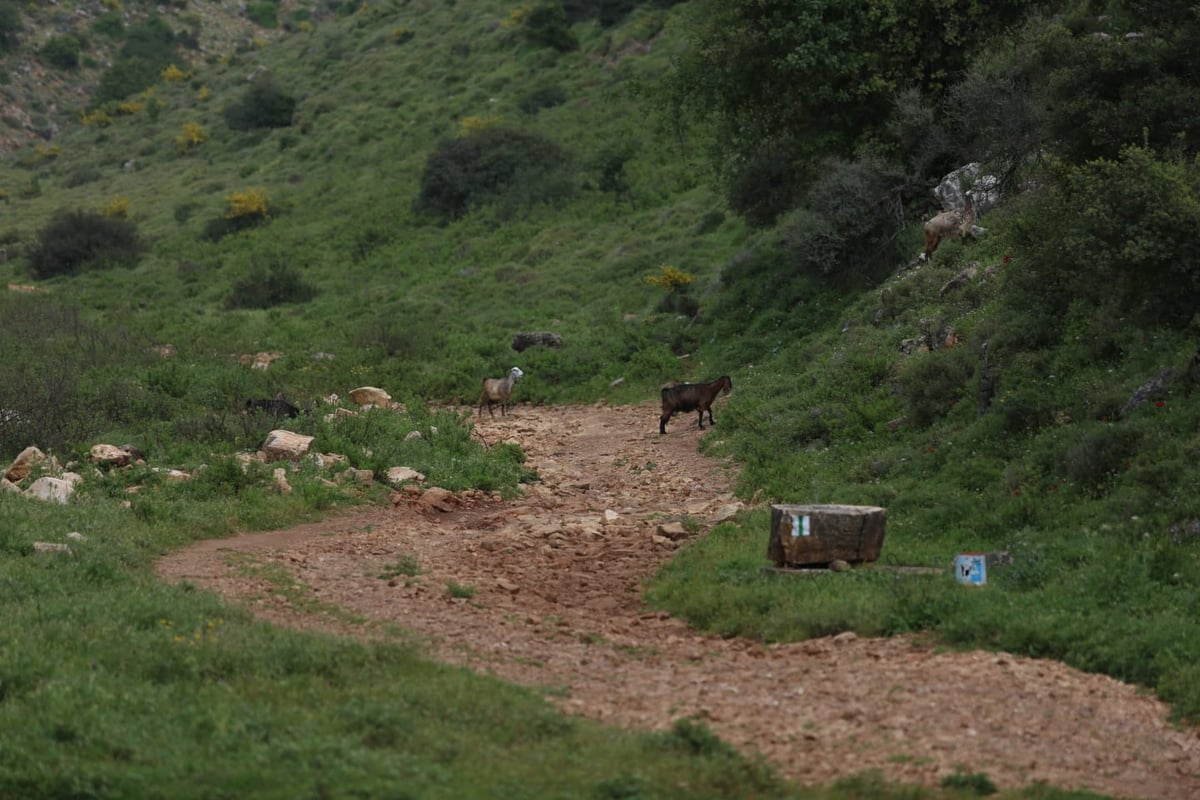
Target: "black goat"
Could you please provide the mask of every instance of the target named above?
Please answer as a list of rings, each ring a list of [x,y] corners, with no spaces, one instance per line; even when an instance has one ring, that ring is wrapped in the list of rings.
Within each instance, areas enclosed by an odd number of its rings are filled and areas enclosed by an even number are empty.
[[[283,417],[294,418],[300,414],[300,409],[287,401],[283,394],[279,393],[273,399],[248,399],[245,403],[245,410],[248,415],[260,411],[276,419]]]
[[[704,384],[680,384],[662,389],[662,413],[660,419],[660,434],[666,434],[666,422],[677,412],[699,411],[699,429],[704,430],[703,420],[706,411],[709,416],[710,425],[716,425],[710,408],[719,393],[728,394],[732,388],[730,376],[723,376],[710,383]]]

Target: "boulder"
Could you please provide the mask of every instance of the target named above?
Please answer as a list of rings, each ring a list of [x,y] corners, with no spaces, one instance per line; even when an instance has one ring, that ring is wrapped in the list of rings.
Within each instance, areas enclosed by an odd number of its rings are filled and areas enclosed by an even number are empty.
[[[295,433],[284,430],[273,430],[267,436],[262,447],[266,463],[283,460],[296,461],[309,453],[314,437]]]
[[[135,461],[140,454],[136,449],[128,445],[120,447],[108,444],[97,444],[90,449],[89,458],[93,463],[115,467],[124,467]]]
[[[61,477],[42,477],[38,479],[25,490],[24,495],[33,499],[66,504],[74,492],[75,484],[82,479],[80,475],[67,472]]]
[[[47,456],[35,446],[30,446],[21,451],[2,476],[13,483],[18,483],[28,477],[34,467],[46,462]]]
[[[386,478],[389,484],[394,486],[408,481],[423,482],[427,479],[425,475],[409,467],[403,466],[397,466],[389,469],[386,474]]]
[[[390,406],[391,402],[391,396],[385,391],[376,387],[365,386],[350,390],[349,394],[352,400],[361,407],[377,407],[386,408]]]

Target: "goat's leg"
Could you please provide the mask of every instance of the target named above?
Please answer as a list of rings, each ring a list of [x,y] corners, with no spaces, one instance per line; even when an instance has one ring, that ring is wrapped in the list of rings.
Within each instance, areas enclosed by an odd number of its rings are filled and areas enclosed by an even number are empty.
[[[668,412],[663,412],[660,418],[660,433],[665,435],[666,431],[666,425],[672,415]]]

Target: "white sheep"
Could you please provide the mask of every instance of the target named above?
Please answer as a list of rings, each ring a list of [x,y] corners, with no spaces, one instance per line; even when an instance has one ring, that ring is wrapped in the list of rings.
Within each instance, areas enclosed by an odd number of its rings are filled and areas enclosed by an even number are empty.
[[[525,374],[519,368],[514,366],[504,378],[487,378],[483,379],[478,412],[481,416],[483,406],[486,402],[490,416],[495,417],[492,408],[493,404],[500,403],[502,415],[506,415],[514,384]]]

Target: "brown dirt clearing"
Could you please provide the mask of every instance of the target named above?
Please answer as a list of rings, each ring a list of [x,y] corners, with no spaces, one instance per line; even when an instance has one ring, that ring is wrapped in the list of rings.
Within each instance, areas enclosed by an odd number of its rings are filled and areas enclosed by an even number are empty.
[[[512,503],[469,491],[438,510],[412,494],[397,493],[394,507],[363,510],[294,529],[201,542],[162,560],[162,576],[208,588],[276,623],[355,636],[380,636],[392,625],[418,634],[429,656],[529,686],[544,687],[564,710],[618,725],[662,729],[683,716],[695,716],[745,753],[758,753],[802,783],[823,783],[875,768],[892,780],[933,785],[953,772],[984,772],[1002,789],[1039,782],[1125,797],[1170,800],[1200,799],[1200,733],[1171,725],[1166,706],[1134,687],[1052,662],[989,652],[943,652],[914,638],[864,639],[850,634],[782,646],[705,635],[640,603],[639,587],[682,543],[658,535],[659,524],[686,516],[710,523],[733,503],[734,467],[698,454],[696,424],[692,414],[677,416],[660,438],[655,407],[519,407],[509,416],[477,419],[477,433],[490,443],[513,440],[523,447],[543,481]],[[234,566],[239,559],[284,567],[318,608],[337,607],[347,613],[326,614]],[[407,559],[420,566],[419,575],[381,578]],[[473,589],[473,597],[452,597],[451,585]]]

